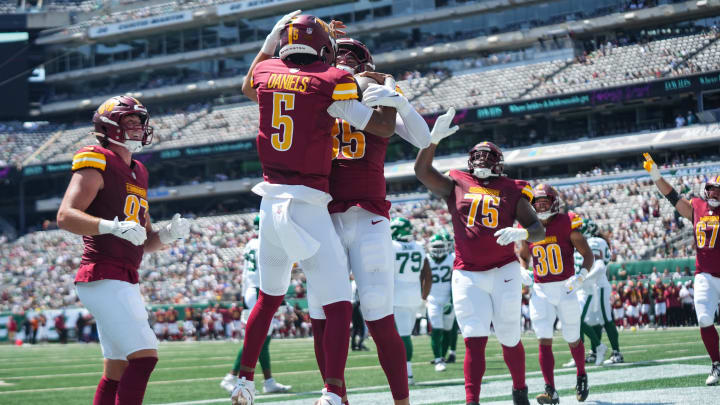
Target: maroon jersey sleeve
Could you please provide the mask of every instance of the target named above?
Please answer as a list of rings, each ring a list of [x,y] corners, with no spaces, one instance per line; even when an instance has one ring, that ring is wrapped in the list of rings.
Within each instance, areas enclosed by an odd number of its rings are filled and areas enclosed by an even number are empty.
[[[718,241],[720,230],[720,207],[711,207],[704,199],[698,198],[693,198],[691,202],[693,213],[694,234],[696,249],[696,267],[695,274],[702,273],[707,273],[720,278],[720,241]]]
[[[146,168],[136,160],[129,166],[112,151],[98,146],[90,146],[82,149],[74,155],[72,169],[74,171],[89,168],[100,171],[103,177],[103,186],[86,210],[88,214],[111,221],[116,217],[121,221],[135,221],[144,227],[149,206],[147,199],[148,175]],[[105,279],[113,279],[134,283],[138,282],[138,268],[142,259],[143,246],[136,246],[129,242],[110,234],[83,236],[84,248],[81,264],[75,279],[76,282],[87,282]]]
[[[452,170],[448,174],[455,181],[455,186],[447,201],[452,220],[456,243],[456,256],[454,268],[471,271],[485,271],[500,267],[517,260],[513,245],[499,246],[494,235],[500,229],[513,226],[515,222],[515,214],[518,201],[523,195],[527,196],[529,185],[525,182],[502,177],[479,179],[464,171]]]
[[[534,263],[533,270],[535,282],[542,283],[562,281],[566,280],[575,274],[574,265],[574,249],[570,236],[573,230],[573,220],[574,214],[558,214],[554,216],[546,226],[546,236],[544,240],[538,242],[530,243],[530,248]]]
[[[329,192],[328,178],[330,173],[332,156],[332,140],[331,131],[335,121],[326,111],[334,101],[358,99],[357,83],[349,73],[318,62],[307,65],[297,65],[277,59],[271,59],[259,63],[253,71],[252,85],[257,91],[260,116],[257,144],[265,181],[276,184],[303,185],[323,191]]]

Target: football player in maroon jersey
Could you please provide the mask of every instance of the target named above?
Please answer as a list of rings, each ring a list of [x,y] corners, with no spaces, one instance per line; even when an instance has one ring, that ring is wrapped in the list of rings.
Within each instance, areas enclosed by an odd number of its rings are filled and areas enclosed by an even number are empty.
[[[389,220],[390,202],[386,200],[386,187],[384,173],[384,162],[389,139],[377,136],[368,131],[360,131],[338,117],[332,130],[333,142],[333,159],[330,177],[330,193],[333,199],[328,206],[337,233],[349,258],[350,269],[356,281],[362,313],[378,350],[378,357],[386,375],[396,404],[409,404],[408,379],[404,346],[396,328],[393,313],[394,257]],[[382,91],[382,96],[386,97],[394,93],[403,104],[398,104],[395,132],[414,146],[420,148],[428,147],[430,140],[430,133],[425,121],[398,90],[394,92]],[[338,50],[336,66],[352,74],[362,74],[383,82],[386,75],[375,73],[372,56],[369,50],[362,42],[349,38],[341,38],[337,40]],[[323,332],[326,321],[322,307],[314,300],[313,291],[309,291],[309,307],[314,333],[315,351],[321,373],[324,374]],[[378,92],[371,89],[363,94],[363,102],[379,99]]]
[[[468,404],[479,404],[480,386],[485,369],[485,348],[492,323],[497,337],[503,348],[503,355],[513,380],[513,404],[529,404],[525,376],[525,352],[520,338],[521,298],[521,267],[515,255],[513,242],[524,240],[535,242],[545,239],[545,230],[530,203],[533,197],[532,188],[527,182],[503,176],[503,155],[501,149],[489,142],[480,142],[469,151],[468,171],[450,170],[448,174],[442,174],[431,165],[439,141],[454,132],[449,127],[455,111],[450,111],[439,118],[431,134],[432,144],[419,152],[415,164],[415,172],[419,180],[433,193],[446,199],[452,220],[456,244],[455,249],[456,256],[452,278],[452,292],[457,320],[465,340],[466,352],[464,365],[466,400]],[[516,219],[524,228],[513,227]]]
[[[594,255],[580,229],[584,222],[574,212],[560,213],[560,200],[557,192],[551,185],[542,183],[534,186],[534,197],[532,203],[546,230],[546,237],[541,241],[528,243],[524,241],[520,242],[519,255],[524,268],[532,268],[534,278],[533,293],[530,302],[530,310],[532,326],[539,341],[539,363],[545,382],[545,392],[536,397],[539,404],[559,404],[559,396],[554,383],[554,357],[552,349],[552,341],[555,319],[560,318],[563,338],[568,344],[577,369],[576,398],[582,402],[587,398],[589,392],[587,375],[585,369],[585,350],[580,334],[582,308],[575,294],[581,288],[586,279],[593,279],[592,271],[594,260]],[[581,270],[575,275],[574,252],[576,248],[583,258]]]
[[[140,292],[138,269],[144,253],[158,250],[175,240],[189,236],[189,222],[176,214],[171,222],[157,231],[151,226],[147,199],[148,173],[142,162],[132,159],[132,155],[151,143],[152,131],[147,110],[137,99],[125,96],[117,96],[107,100],[97,109],[93,117],[94,133],[101,145],[83,147],[73,156],[72,167],[73,174],[57,214],[57,221],[60,228],[82,236],[85,246],[79,270],[75,279],[78,296],[96,320],[104,359],[104,372],[95,394],[93,405],[118,404],[141,404],[148,380],[157,362],[157,340],[148,323],[148,315]]]
[[[660,192],[682,216],[693,222],[696,247],[696,269],[694,279],[694,303],[702,339],[712,362],[711,372],[706,380],[706,385],[716,385],[720,380],[720,350],[718,333],[714,325],[714,316],[720,301],[720,244],[717,239],[720,228],[720,176],[715,176],[708,178],[703,186],[701,198],[693,198],[689,200],[680,196],[677,192],[661,175],[657,166],[649,154],[645,153],[644,167],[648,172]]]
[[[260,294],[248,320],[238,383],[231,397],[234,404],[254,404],[254,370],[271,321],[289,286],[292,263],[299,262],[306,271],[309,292],[327,317],[323,335],[325,386],[318,405],[339,405],[344,394],[344,370],[348,352],[349,328],[352,310],[350,282],[348,276],[347,259],[326,207],[330,201],[329,184],[333,147],[332,129],[336,118],[340,118],[359,130],[365,130],[378,136],[389,137],[395,132],[395,108],[372,109],[360,103],[356,81],[350,73],[334,67],[337,49],[334,27],[311,15],[300,15],[298,10],[281,18],[273,28],[261,50],[253,62],[243,84],[243,93],[259,105],[259,130],[257,144],[264,180],[253,188],[253,192],[261,196],[258,265],[260,277]],[[272,58],[279,42],[279,58]]]

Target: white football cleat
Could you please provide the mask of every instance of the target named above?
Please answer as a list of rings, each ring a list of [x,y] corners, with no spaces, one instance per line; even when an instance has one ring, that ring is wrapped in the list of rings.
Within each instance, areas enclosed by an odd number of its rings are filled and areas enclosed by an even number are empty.
[[[445,360],[441,360],[437,362],[434,367],[436,372],[442,372],[446,371],[446,365],[444,361]]]
[[[284,385],[276,382],[274,378],[266,379],[263,386],[263,393],[269,394],[272,393],[278,393],[287,392],[293,387],[288,385]]]
[[[245,377],[241,377],[238,381],[232,393],[231,397],[232,405],[254,405],[254,401],[255,391],[254,381],[248,381]]]
[[[315,401],[314,405],[342,405],[342,399],[337,395],[331,392],[329,392],[324,387],[322,390],[322,396],[316,401]]]
[[[413,376],[409,376],[408,379],[408,385],[415,385],[415,381]]]
[[[563,364],[563,367],[575,367],[576,365],[574,359],[571,358],[569,362]]]
[[[712,364],[712,368],[710,373],[706,380],[706,385],[710,386],[715,385],[717,385],[720,380],[720,362],[715,362]]]
[[[607,352],[608,348],[605,344],[602,343],[596,347],[596,354],[595,365],[598,366],[602,365],[605,359],[605,356]]]
[[[238,379],[236,375],[231,374],[227,374],[220,383],[220,386],[227,391],[229,392],[227,393],[232,393],[238,381]]]

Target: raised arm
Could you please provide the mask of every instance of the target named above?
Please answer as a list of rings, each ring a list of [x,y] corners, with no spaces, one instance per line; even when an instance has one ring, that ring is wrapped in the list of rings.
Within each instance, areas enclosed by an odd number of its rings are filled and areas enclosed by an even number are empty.
[[[660,192],[682,216],[691,221],[693,221],[693,210],[691,202],[684,197],[680,197],[677,192],[661,175],[657,166],[653,159],[648,152],[643,154],[645,159],[644,166],[645,170],[649,172],[651,178]]]
[[[265,60],[272,58],[275,53],[276,48],[280,38],[280,33],[288,22],[294,17],[302,12],[300,10],[295,10],[279,19],[267,37],[260,51],[253,61],[243,81],[242,88],[242,93],[253,101],[257,103],[257,95],[252,82],[253,72],[257,64]]]
[[[446,137],[451,135],[459,129],[458,125],[450,127],[455,114],[454,108],[450,108],[446,113],[438,117],[431,133],[431,142],[428,147],[420,150],[417,156],[414,168],[415,173],[418,179],[433,193],[443,198],[449,197],[454,187],[454,181],[450,177],[443,174],[433,167],[432,163],[434,159],[435,151],[439,142]]]

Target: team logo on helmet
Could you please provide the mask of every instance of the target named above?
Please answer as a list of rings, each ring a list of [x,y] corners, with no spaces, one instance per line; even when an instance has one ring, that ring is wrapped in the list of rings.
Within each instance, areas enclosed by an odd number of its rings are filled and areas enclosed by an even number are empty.
[[[712,192],[713,188],[720,189],[720,175],[711,177],[705,182],[701,191],[701,197],[708,202],[709,205],[714,208],[720,206],[720,200],[711,197]]]
[[[428,244],[428,251],[430,256],[437,261],[441,261],[451,252],[452,248],[452,237],[448,233],[442,232],[444,233],[439,233],[432,236]]]
[[[146,108],[140,101],[135,98],[127,96],[115,96],[102,103],[95,112],[92,121],[94,125],[94,132],[97,137],[107,139],[109,142],[123,146],[132,152],[138,152],[143,146],[147,146],[152,142],[153,128],[149,124],[149,114]],[[123,118],[130,115],[136,115],[140,120],[140,125],[130,125],[123,123]]]
[[[279,54],[280,58],[284,60],[291,55],[296,54],[307,54],[317,56],[320,61],[329,65],[334,65],[337,52],[337,46],[332,29],[329,25],[317,17],[310,15],[297,15],[288,22],[280,33],[280,49]]]
[[[474,146],[469,153],[468,168],[475,177],[484,178],[503,175],[504,159],[502,151],[494,143],[485,141]]]
[[[557,192],[551,185],[542,183],[535,186],[533,190],[534,197],[533,198],[532,203],[537,213],[538,218],[542,220],[547,220],[560,212],[560,202],[559,197]],[[546,202],[541,200],[548,200]]]
[[[390,223],[391,235],[393,240],[404,241],[408,241],[412,240],[412,225],[408,219],[400,217],[391,219],[393,220]]]

